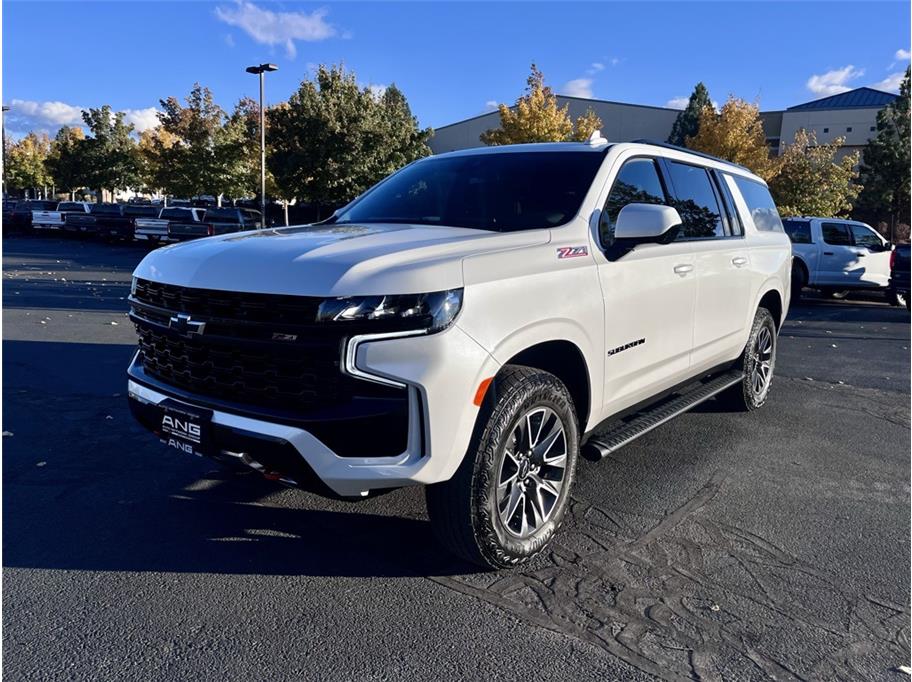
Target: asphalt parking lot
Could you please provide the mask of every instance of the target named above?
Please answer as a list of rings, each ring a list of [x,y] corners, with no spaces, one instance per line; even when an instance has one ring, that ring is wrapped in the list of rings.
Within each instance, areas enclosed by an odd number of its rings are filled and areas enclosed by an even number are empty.
[[[145,252],[141,247],[27,236],[3,239],[3,661],[7,680],[112,679],[134,680],[249,679],[393,680],[490,679],[583,680],[630,679],[902,679],[910,658],[910,547],[909,314],[874,300],[827,302],[810,298],[794,308],[782,333],[773,394],[767,407],[750,415],[719,412],[712,401],[599,463],[582,461],[569,520],[550,552],[522,570],[482,574],[440,552],[432,540],[420,489],[401,490],[356,504],[321,499],[168,450],[132,422],[126,404],[124,371],[133,351],[134,333],[125,313],[131,270]]]

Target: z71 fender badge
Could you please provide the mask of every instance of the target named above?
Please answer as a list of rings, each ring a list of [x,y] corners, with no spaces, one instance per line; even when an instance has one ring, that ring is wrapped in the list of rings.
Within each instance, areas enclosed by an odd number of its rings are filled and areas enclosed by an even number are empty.
[[[570,258],[588,256],[588,248],[585,246],[568,246],[566,247],[559,247],[557,250],[557,255],[558,259]]]

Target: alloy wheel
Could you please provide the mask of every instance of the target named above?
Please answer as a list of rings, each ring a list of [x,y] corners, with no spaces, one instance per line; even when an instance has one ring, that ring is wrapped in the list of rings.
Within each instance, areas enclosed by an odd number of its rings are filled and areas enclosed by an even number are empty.
[[[755,396],[759,398],[764,397],[769,388],[772,377],[775,358],[773,332],[766,326],[762,326],[759,331],[754,345],[751,381],[751,386]]]

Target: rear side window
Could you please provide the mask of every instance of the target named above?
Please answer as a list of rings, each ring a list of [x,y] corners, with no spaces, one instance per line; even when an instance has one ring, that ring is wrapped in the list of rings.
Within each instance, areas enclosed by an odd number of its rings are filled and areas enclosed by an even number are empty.
[[[204,218],[206,220],[212,220],[229,223],[239,223],[238,209],[230,208],[213,208],[206,211]]]
[[[764,184],[741,176],[731,176],[739,190],[749,210],[755,226],[757,230],[771,232],[783,232],[784,228],[777,209],[768,189]]]
[[[166,208],[161,211],[160,218],[168,220],[194,220],[193,210],[186,208]]]
[[[129,205],[124,208],[124,215],[134,217],[155,217],[158,213],[159,208],[149,205]]]
[[[83,212],[84,210],[82,204],[77,202],[61,202],[58,207],[58,211],[76,211]]]
[[[810,221],[800,220],[786,220],[782,221],[783,226],[791,241],[796,244],[808,244],[812,243],[810,225]]]
[[[123,214],[123,209],[121,205],[116,205],[94,204],[91,209],[91,213],[99,215],[105,215],[118,216]]]
[[[852,224],[851,229],[852,235],[856,246],[872,248],[873,249],[881,249],[883,244],[882,240],[872,229],[862,225],[858,225]]]
[[[659,176],[655,160],[647,158],[635,158],[625,162],[615,180],[605,206],[608,221],[602,221],[600,226],[602,246],[610,246],[614,240],[614,230],[617,217],[623,207],[631,203],[666,204],[665,192]]]
[[[850,233],[849,228],[846,224],[836,223],[823,223],[821,227],[824,242],[831,245],[844,245],[849,246],[853,244],[852,238]]]
[[[699,239],[725,237],[725,232],[720,207],[707,170],[701,167],[675,162],[669,162],[668,166],[674,191],[675,199],[671,204],[677,209],[682,221],[682,228],[678,235],[678,239]]]

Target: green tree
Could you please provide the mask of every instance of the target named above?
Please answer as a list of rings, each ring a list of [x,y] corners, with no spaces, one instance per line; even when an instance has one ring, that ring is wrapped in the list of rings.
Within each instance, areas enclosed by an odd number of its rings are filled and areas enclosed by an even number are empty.
[[[711,154],[746,167],[765,180],[772,178],[778,171],[778,161],[770,156],[757,105],[730,96],[718,114],[711,106],[704,107],[700,115],[698,131],[696,135],[686,138],[686,146],[694,150]]]
[[[46,163],[50,150],[50,141],[47,135],[30,132],[23,139],[8,145],[4,175],[6,187],[22,190],[36,190],[40,188],[45,188],[53,182],[47,169]]]
[[[784,148],[780,157],[779,172],[768,183],[780,214],[784,216],[816,215],[823,216],[841,216],[849,212],[861,188],[855,181],[858,175],[856,168],[859,157],[857,153],[849,154],[837,161],[836,156],[845,138],[838,138],[827,144],[818,144],[814,134],[800,129],[796,134],[793,142]]]
[[[479,138],[485,145],[499,145],[554,141],[585,140],[594,132],[601,128],[602,122],[591,109],[577,119],[575,127],[568,114],[569,105],[560,108],[552,89],[545,83],[543,73],[532,63],[525,94],[519,97],[512,108],[504,104],[499,105],[500,127],[487,130]]]
[[[84,148],[83,160],[85,171],[84,181],[87,186],[97,189],[113,191],[136,187],[140,184],[140,165],[135,141],[132,136],[134,125],[125,123],[123,112],[113,112],[109,105],[105,105],[100,108],[83,111],[83,119],[91,134],[80,146]]]
[[[688,137],[695,137],[699,131],[700,116],[707,107],[712,108],[712,102],[708,91],[703,82],[698,82],[689,98],[687,105],[678,115],[675,121],[670,135],[667,141],[673,145],[684,146]]]
[[[85,170],[86,164],[84,156],[86,151],[85,136],[83,128],[75,126],[65,126],[60,128],[51,144],[49,155],[46,162],[46,166],[56,188],[60,191],[71,194],[79,188],[86,186],[85,177]]]
[[[340,66],[320,66],[313,80],[305,79],[287,101],[267,111],[268,164],[282,197],[325,207],[336,207],[346,203],[401,166],[430,153],[426,143],[431,129],[420,129],[401,92],[392,85],[380,96],[368,88],[359,88],[354,73],[347,72]]]
[[[901,85],[899,97],[879,112],[877,118],[877,133],[868,143],[863,152],[863,164],[861,170],[861,182],[864,188],[859,197],[856,212],[871,222],[886,222],[889,227],[891,241],[896,238],[895,229],[898,222],[909,223],[910,198],[910,128],[910,71],[908,67]]]

